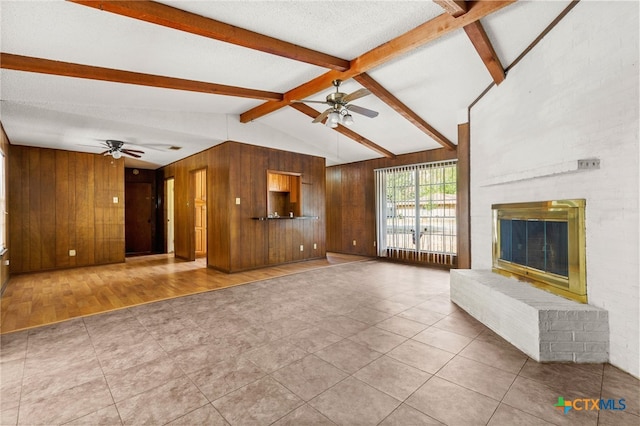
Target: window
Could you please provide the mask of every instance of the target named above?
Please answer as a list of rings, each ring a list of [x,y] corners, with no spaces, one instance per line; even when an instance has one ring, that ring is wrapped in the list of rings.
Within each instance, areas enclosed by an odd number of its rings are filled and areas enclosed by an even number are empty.
[[[376,170],[377,236],[378,256],[407,257],[434,263],[453,264],[457,251],[456,220],[457,161],[444,161]]]

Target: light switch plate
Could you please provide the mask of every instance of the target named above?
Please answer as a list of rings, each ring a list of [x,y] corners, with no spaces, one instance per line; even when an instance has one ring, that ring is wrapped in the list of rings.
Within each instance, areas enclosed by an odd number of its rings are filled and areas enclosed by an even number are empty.
[[[113,197],[113,203],[116,204],[120,201],[119,200],[118,197]]]
[[[240,199],[238,196],[235,200],[235,204],[238,205],[240,205],[241,204]]]

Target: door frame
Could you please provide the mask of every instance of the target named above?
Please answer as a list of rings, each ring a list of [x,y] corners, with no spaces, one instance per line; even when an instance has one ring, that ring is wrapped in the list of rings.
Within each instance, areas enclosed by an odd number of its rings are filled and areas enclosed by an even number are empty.
[[[165,248],[166,253],[174,253],[175,257],[175,199],[174,195],[175,187],[175,177],[170,177],[165,179],[164,183],[165,199],[165,233],[166,237]]]

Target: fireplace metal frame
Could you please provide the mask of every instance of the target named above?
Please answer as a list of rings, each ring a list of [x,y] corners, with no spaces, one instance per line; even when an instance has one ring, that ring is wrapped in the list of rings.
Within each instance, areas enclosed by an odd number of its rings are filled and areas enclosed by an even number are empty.
[[[493,271],[508,276],[514,277],[561,296],[583,303],[587,303],[585,239],[585,209],[586,201],[581,198],[571,200],[562,200],[535,202],[500,204],[492,205],[493,228],[492,233],[492,247]],[[502,219],[529,220],[560,221],[568,223],[568,278],[563,276],[540,270],[500,259],[500,227],[498,222]]]

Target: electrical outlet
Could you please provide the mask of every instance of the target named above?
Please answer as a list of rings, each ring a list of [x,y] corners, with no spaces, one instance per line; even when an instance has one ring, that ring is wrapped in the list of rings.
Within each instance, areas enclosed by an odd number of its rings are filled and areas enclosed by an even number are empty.
[[[238,196],[235,200],[235,204],[238,205],[240,205],[241,204],[240,199]]]
[[[119,200],[118,197],[113,197],[113,203],[116,204],[120,201]]]
[[[70,250],[69,251],[69,256],[72,257],[76,256],[76,250],[72,249]]]
[[[599,169],[600,167],[600,159],[594,158],[590,159],[584,159],[578,160],[578,169],[581,170],[586,170]]]
[[[353,246],[356,246],[356,240],[354,239],[352,243]]]
[[[317,245],[315,242],[313,245],[314,250],[317,249]]]
[[[304,250],[304,246],[302,245],[300,245],[300,251],[303,252]]]

